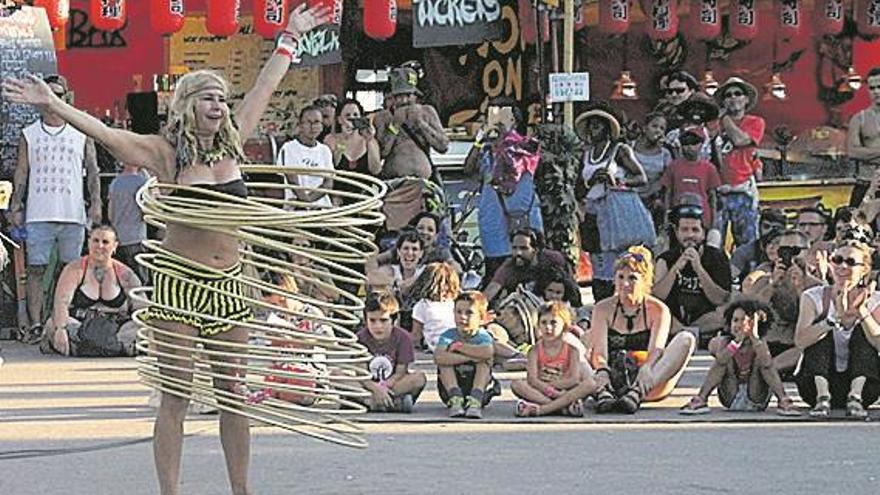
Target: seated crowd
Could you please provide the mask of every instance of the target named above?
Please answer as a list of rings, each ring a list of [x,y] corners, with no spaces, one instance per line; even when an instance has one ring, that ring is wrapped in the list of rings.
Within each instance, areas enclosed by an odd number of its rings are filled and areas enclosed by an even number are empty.
[[[636,136],[624,136],[630,126],[609,106],[595,105],[577,117],[575,131],[585,145],[576,190],[580,245],[592,267],[592,304],[582,298],[573,259],[545,245],[540,199],[535,182],[541,153],[533,138],[526,136],[518,107],[505,99],[490,102],[483,127],[465,162],[465,171],[478,182],[478,223],[482,268],[463,255],[448,213],[441,207],[386,211],[397,227],[381,231],[391,242],[363,265],[364,287],[337,287],[312,256],[295,254],[293,276],[269,282],[314,301],[334,302],[343,290],[364,294],[364,314],[356,338],[371,353],[363,403],[372,411],[411,412],[426,384],[426,374],[411,368],[420,352],[434,360],[439,394],[451,417],[482,418],[484,406],[501,393],[502,383],[493,375],[496,365],[521,374],[509,386],[518,399],[513,413],[522,417],[556,414],[582,416],[589,401],[596,413],[636,413],[644,402],[661,401],[672,393],[696,349],[706,348],[714,360],[698,393],[680,410],[682,414],[706,414],[712,391],[727,410],[762,411],[775,395],[778,414],[800,415],[782,383],[793,380],[812,417],[826,417],[837,407],[860,419],[880,395],[880,296],[874,293],[880,257],[875,256],[878,176],[861,208],[840,207],[833,217],[821,205],[794,211],[758,208],[757,187],[761,164],[752,154],[763,133],[763,119],[748,113],[755,106],[755,87],[737,77],[724,82],[714,99],[696,92],[696,84],[687,73],[673,73],[662,82],[670,94],[664,104],[646,117]],[[142,284],[143,272],[133,260],[145,235],[143,220],[133,213],[134,192],[145,180],[136,169],[126,169],[111,200],[110,216],[115,226],[91,229],[84,258],[64,253],[50,318],[44,320],[38,308],[28,308],[33,322],[22,339],[68,356],[100,354],[83,341],[83,333],[106,334],[101,325],[114,325],[115,355],[134,355],[134,334],[125,316],[132,310],[130,291]],[[444,151],[447,145],[433,107],[417,103],[418,90],[402,68],[392,82],[391,105],[370,120],[356,101],[323,99],[301,110],[297,137],[281,147],[278,164],[362,172],[391,181],[411,176],[434,183],[428,148]],[[295,193],[320,209],[346,203],[346,186],[331,179],[304,175],[286,177],[314,190]],[[293,239],[294,247],[307,254],[312,241]],[[45,258],[30,260],[28,265],[45,268]],[[115,232],[126,233],[126,250]],[[303,304],[286,298],[274,304]],[[405,132],[388,132],[396,125]]]

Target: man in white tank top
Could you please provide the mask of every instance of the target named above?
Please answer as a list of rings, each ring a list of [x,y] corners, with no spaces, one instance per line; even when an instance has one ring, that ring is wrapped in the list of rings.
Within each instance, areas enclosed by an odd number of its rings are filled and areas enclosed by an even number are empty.
[[[30,322],[19,322],[19,328],[29,326],[28,331],[23,334],[23,341],[34,344],[41,336],[43,298],[42,279],[52,251],[57,243],[59,262],[63,265],[78,258],[81,254],[87,223],[83,177],[87,178],[89,197],[88,220],[93,224],[100,224],[102,213],[99,177],[94,142],[54,114],[41,110],[41,118],[23,129],[19,143],[17,164],[14,176],[14,190],[10,208],[12,223],[17,227],[25,226],[27,231],[27,303]],[[50,75],[44,79],[55,94],[63,98],[68,94],[68,83],[61,75]]]

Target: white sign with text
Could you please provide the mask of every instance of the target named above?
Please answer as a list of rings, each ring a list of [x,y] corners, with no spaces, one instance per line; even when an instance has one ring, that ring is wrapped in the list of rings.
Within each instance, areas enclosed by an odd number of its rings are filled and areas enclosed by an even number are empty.
[[[590,101],[589,74],[587,71],[578,73],[551,73],[549,76],[549,94],[551,103],[567,102],[572,101]]]

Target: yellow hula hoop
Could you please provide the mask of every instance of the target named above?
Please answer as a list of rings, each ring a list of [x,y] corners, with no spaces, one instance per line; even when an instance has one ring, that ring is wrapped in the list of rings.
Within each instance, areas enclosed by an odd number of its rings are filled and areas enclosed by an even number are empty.
[[[308,189],[291,183],[247,182],[248,187],[283,192],[286,199],[255,196],[241,198],[194,185],[164,184],[152,179],[138,192],[137,201],[148,224],[163,228],[171,223],[230,236],[238,240],[241,269],[234,274],[195,261],[167,249],[155,240],[145,241],[146,252],[137,256],[137,261],[152,272],[200,291],[210,298],[221,297],[249,307],[259,316],[245,322],[155,303],[150,286],[132,290],[131,297],[140,308],[132,316],[139,325],[137,348],[143,354],[137,358],[140,381],[162,392],[203,403],[271,425],[322,440],[353,447],[366,447],[362,429],[346,418],[366,411],[360,400],[369,396],[359,383],[370,378],[366,365],[370,357],[352,330],[360,321],[363,303],[350,289],[365,283],[365,276],[351,266],[363,265],[367,257],[378,252],[368,229],[385,221],[380,209],[388,187],[378,179],[347,171],[328,171],[269,165],[241,165],[242,173],[323,176],[357,190]],[[184,324],[189,321],[216,322],[245,328],[251,337],[244,343],[211,336],[182,334],[158,327],[153,318],[171,318]],[[293,276],[339,295],[335,303],[296,293],[263,281],[260,272]],[[342,200],[343,205],[319,208],[296,199],[296,190],[316,192]],[[276,305],[258,296],[262,293],[298,301],[321,311]],[[234,279],[242,295],[225,293],[206,280]],[[295,239],[309,240],[311,246],[293,246]],[[313,326],[332,329],[331,335],[313,331]],[[282,322],[298,318],[304,328]],[[163,310],[162,316],[150,315],[150,309]],[[265,319],[272,312],[282,323]],[[157,264],[160,257],[174,268]],[[303,399],[292,402],[284,399],[292,396]]]

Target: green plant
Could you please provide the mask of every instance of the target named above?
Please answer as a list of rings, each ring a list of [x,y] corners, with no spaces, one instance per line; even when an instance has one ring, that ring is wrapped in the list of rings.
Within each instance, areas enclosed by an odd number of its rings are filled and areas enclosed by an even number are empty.
[[[535,137],[541,144],[541,162],[536,172],[535,187],[540,200],[547,247],[562,252],[576,266],[580,250],[577,234],[577,202],[575,196],[575,186],[580,169],[580,163],[583,152],[583,145],[571,128],[556,124],[543,124],[538,127]]]

